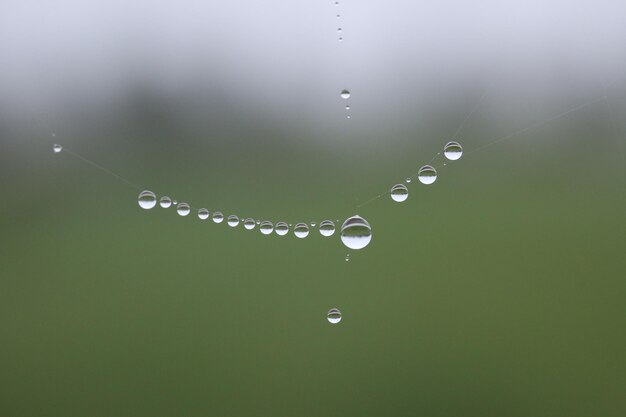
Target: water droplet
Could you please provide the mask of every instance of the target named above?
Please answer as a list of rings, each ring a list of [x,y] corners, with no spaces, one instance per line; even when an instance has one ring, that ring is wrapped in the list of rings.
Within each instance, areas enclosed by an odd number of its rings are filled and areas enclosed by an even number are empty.
[[[260,225],[260,230],[262,234],[267,235],[271,234],[273,231],[273,224],[269,221],[262,221]]]
[[[397,202],[401,202],[405,201],[408,197],[408,190],[406,186],[402,184],[397,184],[392,187],[390,193],[392,200]]]
[[[446,144],[444,148],[444,155],[448,160],[452,160],[452,161],[460,159],[463,153],[463,150],[461,145],[457,142],[451,141]]]
[[[224,217],[222,213],[220,212],[214,212],[213,217],[212,219],[214,223],[218,224],[222,222],[224,219]]]
[[[341,91],[340,96],[343,99],[349,99],[351,94],[349,90],[345,89]],[[341,41],[341,38],[340,39]]]
[[[280,236],[283,236],[287,234],[289,230],[289,227],[287,223],[283,222],[278,222],[275,227],[275,233]]]
[[[205,220],[209,218],[209,210],[205,208],[202,208],[198,210],[198,216],[201,220]]]
[[[53,147],[53,152],[57,154],[61,152],[62,150],[62,146],[59,144],[54,144]]]
[[[435,168],[429,165],[426,165],[421,168],[420,169],[418,173],[418,180],[423,184],[428,185],[432,184],[436,181],[437,177],[437,173],[435,169]]]
[[[139,194],[138,199],[138,203],[141,208],[146,209],[151,209],[155,207],[157,202],[156,197],[156,196],[153,192],[148,190],[144,190]]]
[[[299,238],[304,238],[308,236],[309,232],[309,227],[304,223],[297,223],[294,228],[294,235]]]
[[[407,183],[411,183],[412,179],[409,177],[407,178],[406,178],[405,182]]]
[[[230,215],[227,219],[227,224],[231,227],[235,227],[239,225],[239,220],[238,216],[234,215]]]
[[[244,221],[244,228],[248,230],[251,230],[255,228],[256,224],[255,220],[251,218],[246,218]]]
[[[162,196],[159,201],[160,206],[163,208],[167,208],[171,207],[172,203],[170,197],[166,196]]]
[[[357,215],[356,215],[345,220],[341,227],[341,240],[346,247],[356,250],[364,248],[370,243],[372,236],[371,228],[368,222],[363,218]]]
[[[327,315],[327,319],[329,323],[334,324],[338,324],[342,319],[342,315],[340,310],[336,308],[332,308],[328,311]]]
[[[177,209],[177,213],[181,216],[187,216],[190,212],[190,207],[187,203],[183,202],[182,202],[178,204]]]
[[[335,231],[335,225],[332,221],[328,220],[325,220],[320,223],[319,230],[321,235],[325,237],[328,237],[333,235]]]

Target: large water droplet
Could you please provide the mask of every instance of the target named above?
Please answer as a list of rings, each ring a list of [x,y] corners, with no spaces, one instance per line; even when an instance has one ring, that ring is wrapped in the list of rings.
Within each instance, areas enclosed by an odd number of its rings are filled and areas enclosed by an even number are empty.
[[[201,220],[205,220],[209,218],[209,210],[205,208],[202,208],[198,210],[198,216]]]
[[[156,197],[156,196],[153,192],[148,190],[144,190],[139,194],[138,199],[138,203],[141,208],[146,209],[151,209],[155,207],[157,202]]]
[[[251,230],[255,228],[256,224],[255,220],[251,218],[246,218],[244,221],[244,228],[248,230]]]
[[[453,161],[456,160],[460,159],[463,153],[463,150],[461,145],[457,142],[451,141],[446,144],[444,148],[444,156],[448,159]]]
[[[289,230],[289,227],[287,223],[285,222],[278,222],[275,226],[275,233],[280,236],[283,236],[287,234]]]
[[[178,204],[177,209],[176,209],[178,214],[181,216],[187,216],[190,212],[190,207],[187,203],[183,202],[182,202]]]
[[[345,89],[341,91],[340,96],[343,99],[349,99],[351,94],[349,90]]]
[[[423,184],[428,185],[432,184],[436,181],[437,177],[437,173],[435,169],[435,168],[429,165],[426,165],[421,168],[420,169],[418,173],[418,180]]]
[[[402,184],[395,184],[391,189],[390,195],[391,195],[392,200],[396,201],[397,202],[401,202],[405,201],[408,197],[408,190],[406,186]]]
[[[363,218],[357,215],[345,220],[341,228],[341,240],[346,247],[356,250],[364,248],[370,243],[372,236],[371,228],[368,222]]]
[[[162,196],[159,201],[160,206],[163,208],[167,208],[171,207],[172,203],[172,201],[170,197],[166,196]]]
[[[260,225],[260,230],[262,234],[267,235],[271,234],[273,231],[273,224],[269,221],[262,221]]]
[[[342,319],[342,315],[340,310],[336,308],[332,308],[328,311],[327,315],[327,319],[329,323],[334,324],[338,324]]]
[[[330,220],[325,220],[320,223],[319,230],[321,235],[327,237],[328,237],[333,235],[335,231],[335,223]]]
[[[294,235],[299,238],[304,238],[308,236],[309,232],[309,227],[304,223],[297,223],[294,227]]]
[[[54,144],[53,147],[53,152],[55,153],[59,153],[61,152],[63,148],[62,147],[60,144]]]
[[[235,227],[239,225],[239,217],[235,215],[229,215],[227,219],[227,224],[231,227]]]
[[[214,212],[212,220],[213,220],[213,222],[217,224],[222,223],[222,222],[224,219],[224,217],[222,213],[220,212]]]

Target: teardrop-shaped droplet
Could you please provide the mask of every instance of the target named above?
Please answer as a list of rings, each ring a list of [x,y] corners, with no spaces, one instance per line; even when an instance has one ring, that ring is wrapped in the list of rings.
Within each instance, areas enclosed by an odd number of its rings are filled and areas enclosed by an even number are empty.
[[[224,218],[223,214],[220,212],[214,212],[213,217],[212,219],[214,223],[218,224],[223,222]]]
[[[393,201],[400,202],[404,202],[408,197],[408,188],[403,184],[395,184],[391,189],[391,190],[390,194]]]
[[[456,160],[460,159],[463,153],[463,149],[461,145],[457,142],[451,141],[446,144],[444,148],[444,156],[449,160],[455,161]]]
[[[231,227],[235,227],[239,225],[239,217],[235,215],[229,215],[227,219],[227,224]]]
[[[251,218],[246,218],[244,221],[244,228],[248,230],[251,230],[255,228],[256,224],[255,220]]]
[[[270,221],[262,221],[259,227],[262,234],[267,235],[271,234],[272,233],[274,228],[273,225]]]
[[[369,223],[363,218],[357,215],[345,220],[341,228],[341,240],[346,247],[356,250],[366,247],[370,242],[372,238],[372,232]]]
[[[57,154],[61,152],[63,148],[62,149],[62,145],[58,144],[54,144],[53,147],[53,152]]]
[[[280,236],[283,236],[287,234],[289,230],[289,227],[287,223],[285,222],[277,222],[275,226],[275,233]]]
[[[420,169],[418,173],[418,180],[423,184],[428,185],[432,184],[436,181],[437,177],[437,173],[435,169],[435,168],[429,165],[426,165],[421,168]]]
[[[202,208],[198,210],[198,216],[201,220],[205,220],[209,218],[209,210],[205,208]]]
[[[327,237],[332,236],[335,232],[335,223],[329,220],[325,220],[321,222],[319,227],[319,231],[321,235]]]
[[[349,90],[345,89],[341,91],[340,96],[343,99],[349,99],[351,94]]]
[[[299,238],[304,238],[308,236],[309,232],[309,227],[304,223],[297,223],[294,227],[294,235]]]
[[[167,208],[171,207],[172,203],[172,201],[170,197],[166,196],[162,196],[159,201],[160,206],[163,208]]]
[[[147,190],[144,190],[139,194],[138,199],[138,203],[141,208],[146,209],[151,209],[155,207],[157,203],[156,195],[151,191]]]
[[[327,315],[327,319],[329,323],[334,324],[338,324],[342,319],[342,315],[340,310],[336,308],[332,308],[328,311]]]
[[[178,214],[181,216],[187,216],[190,212],[190,207],[187,203],[183,202],[182,202],[178,204],[177,209],[176,209]]]

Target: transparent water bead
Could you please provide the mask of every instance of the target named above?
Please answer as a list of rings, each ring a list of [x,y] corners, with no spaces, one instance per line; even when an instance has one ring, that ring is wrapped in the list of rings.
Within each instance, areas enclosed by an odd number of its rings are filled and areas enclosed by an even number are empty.
[[[351,94],[349,90],[345,89],[341,91],[340,96],[343,99],[349,99]],[[341,41],[341,38],[340,39]]]
[[[238,226],[240,221],[238,216],[234,215],[230,215],[227,219],[227,223],[230,227],[234,227]]]
[[[460,159],[463,153],[463,149],[461,145],[457,142],[451,141],[446,144],[444,148],[444,156],[449,160],[455,161],[456,160]]]
[[[163,208],[167,208],[171,207],[172,203],[172,201],[170,197],[166,196],[162,196],[159,201],[160,206]]]
[[[62,147],[60,144],[54,144],[53,147],[53,152],[57,154],[61,152],[63,148]]]
[[[319,231],[322,236],[327,237],[332,236],[335,232],[335,223],[329,220],[325,220],[321,222],[319,227]]]
[[[305,238],[308,236],[309,232],[309,227],[304,223],[297,223],[294,228],[294,235],[299,238]]]
[[[246,218],[244,221],[244,228],[248,230],[251,230],[255,228],[256,224],[255,220],[251,218]]]
[[[218,224],[223,222],[224,218],[223,214],[220,212],[214,212],[213,217],[212,219],[214,223]]]
[[[267,235],[271,234],[272,233],[274,228],[272,223],[269,221],[262,221],[260,225],[260,230],[262,234]]]
[[[432,184],[436,181],[437,177],[437,173],[435,169],[435,168],[429,165],[426,165],[421,168],[420,169],[418,173],[418,180],[423,184],[428,185]]]
[[[283,222],[278,222],[275,226],[275,233],[280,236],[283,236],[287,234],[289,230],[289,227],[287,223]]]
[[[138,203],[141,208],[146,209],[151,209],[155,207],[157,203],[156,195],[151,191],[147,190],[143,190],[138,196]]]
[[[191,211],[190,207],[187,203],[183,202],[179,203],[176,210],[179,215],[181,216],[185,216],[189,215],[190,211]]]
[[[395,184],[391,189],[390,194],[393,201],[400,202],[405,202],[408,197],[408,189],[405,185],[401,184]]]
[[[342,319],[342,315],[340,310],[336,308],[332,308],[328,311],[327,315],[327,319],[329,323],[334,324],[338,324]]]
[[[209,210],[205,208],[202,208],[198,210],[198,216],[201,220],[205,220],[209,218]]]
[[[367,246],[370,242],[372,238],[372,232],[369,223],[363,218],[357,215],[356,215],[345,220],[341,227],[341,239],[344,245],[350,249],[358,250]]]

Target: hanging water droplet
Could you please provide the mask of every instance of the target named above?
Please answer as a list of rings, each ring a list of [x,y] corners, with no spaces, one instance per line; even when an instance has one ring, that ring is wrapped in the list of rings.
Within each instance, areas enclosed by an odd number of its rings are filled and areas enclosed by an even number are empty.
[[[177,213],[181,216],[187,216],[190,212],[190,207],[187,203],[183,202],[181,202],[177,207]]]
[[[234,215],[230,215],[227,219],[227,224],[231,227],[235,227],[239,225],[239,220],[238,216]]]
[[[212,220],[213,220],[213,222],[217,224],[222,223],[222,222],[224,219],[224,217],[222,213],[220,212],[214,212]]]
[[[444,156],[448,159],[453,161],[456,160],[460,159],[463,153],[463,150],[461,145],[457,142],[451,141],[446,144],[444,148]]]
[[[255,220],[251,218],[246,218],[244,221],[244,225],[245,229],[250,230],[251,230],[255,228],[256,224]]]
[[[271,234],[273,231],[273,224],[269,221],[262,221],[260,225],[260,230],[262,234],[267,235]]]
[[[170,197],[166,196],[162,196],[159,201],[159,205],[163,208],[167,208],[171,207],[172,203]]]
[[[407,183],[411,183],[412,179],[409,177],[407,178],[406,178],[405,182]]]
[[[345,89],[341,91],[340,96],[343,99],[349,99],[351,94],[349,90]],[[341,41],[341,38],[340,39]]]
[[[201,220],[205,220],[209,218],[209,210],[205,208],[202,208],[198,210],[198,216]]]
[[[61,152],[62,150],[62,146],[59,144],[54,144],[53,147],[53,152],[57,154]]]
[[[397,184],[392,187],[391,190],[390,194],[393,201],[400,202],[404,202],[408,197],[408,190],[406,186],[402,184]]]
[[[320,223],[319,230],[321,235],[325,237],[328,237],[333,235],[335,231],[335,225],[332,221],[328,220],[325,220]]]
[[[435,169],[435,168],[429,165],[426,165],[421,168],[420,169],[418,173],[418,180],[423,184],[428,185],[432,184],[436,181],[437,177],[437,173]]]
[[[287,234],[289,230],[289,227],[287,223],[283,222],[278,222],[275,226],[275,233],[280,236],[283,236]]]
[[[151,209],[155,207],[157,202],[156,197],[156,196],[153,192],[148,190],[144,190],[139,194],[138,199],[138,203],[141,208],[146,209]]]
[[[297,223],[294,228],[294,235],[299,238],[304,238],[308,236],[309,232],[309,227],[304,223]]]
[[[366,247],[370,242],[372,238],[372,232],[369,223],[363,218],[357,215],[356,215],[345,220],[341,227],[341,240],[346,247],[356,250]]]
[[[342,319],[342,315],[339,309],[335,308],[331,308],[328,312],[327,315],[327,319],[329,323],[334,324],[338,324]]]

